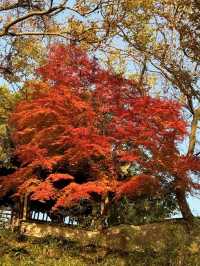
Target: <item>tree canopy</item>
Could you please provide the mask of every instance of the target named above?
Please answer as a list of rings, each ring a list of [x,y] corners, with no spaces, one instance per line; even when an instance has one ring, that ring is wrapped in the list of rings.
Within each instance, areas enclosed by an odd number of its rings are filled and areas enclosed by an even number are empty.
[[[89,58],[86,52],[77,46],[71,45],[65,46],[60,44],[52,46],[46,63],[37,70],[43,80],[29,83],[26,98],[18,103],[10,118],[10,126],[12,130],[11,138],[15,148],[13,154],[19,166],[15,172],[0,179],[1,187],[1,198],[8,194],[17,197],[28,193],[33,201],[44,203],[54,211],[69,208],[73,206],[82,200],[91,201],[98,201],[107,196],[110,201],[117,201],[124,195],[131,198],[136,198],[142,195],[158,195],[162,197],[171,191],[175,193],[179,191],[189,192],[199,188],[199,183],[194,183],[191,173],[199,171],[199,159],[191,154],[181,155],[176,145],[187,135],[186,124],[181,114],[181,106],[178,102],[142,94],[137,82],[125,78],[101,67],[95,58]],[[124,165],[129,165],[130,175],[123,175],[123,169]]]
[[[173,1],[169,0],[162,1],[156,0],[131,0],[121,1],[93,0],[85,1],[81,0],[69,1],[48,0],[42,1],[11,1],[3,0],[0,4],[0,45],[1,49],[0,58],[1,63],[0,70],[0,75],[8,84],[9,90],[1,89],[2,99],[0,108],[1,116],[3,111],[4,119],[0,121],[1,133],[0,149],[1,155],[1,165],[10,161],[12,142],[10,138],[10,130],[7,124],[7,119],[15,104],[15,99],[11,104],[6,95],[6,121],[5,117],[5,94],[14,99],[14,93],[9,93],[10,88],[14,91],[21,91],[22,86],[30,79],[40,80],[40,74],[34,70],[44,64],[48,49],[53,42],[59,42],[65,45],[77,45],[90,54],[95,56],[96,60],[113,74],[123,75],[129,80],[135,80],[135,88],[140,96],[169,99],[179,102],[189,129],[185,139],[185,144],[181,152],[187,157],[198,158],[200,154],[199,149],[199,142],[198,125],[200,117],[199,58],[198,51],[200,46],[199,39],[199,17],[200,13],[198,1],[178,0]],[[186,201],[187,193],[183,191],[175,191],[182,210],[187,209],[188,216],[190,211]],[[22,98],[27,98],[26,92],[33,86],[25,85]],[[192,176],[194,180],[200,178],[196,172]],[[48,79],[47,74],[42,75]],[[129,167],[128,173],[132,172]]]

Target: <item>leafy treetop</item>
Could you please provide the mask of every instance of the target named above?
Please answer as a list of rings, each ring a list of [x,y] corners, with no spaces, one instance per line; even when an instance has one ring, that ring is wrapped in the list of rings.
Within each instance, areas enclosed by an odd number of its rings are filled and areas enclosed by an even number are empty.
[[[0,179],[1,188],[0,197],[11,194],[17,197],[28,193],[32,201],[43,202],[55,211],[72,207],[83,199],[87,201],[100,199],[108,195],[110,199],[118,200],[124,195],[132,198],[147,194],[165,194],[167,189],[174,191],[179,190],[190,191],[194,188],[199,188],[198,182],[194,184],[190,174],[199,170],[199,160],[191,155],[181,156],[177,148],[177,142],[181,141],[186,133],[186,124],[181,116],[181,105],[174,101],[165,100],[141,95],[136,82],[124,78],[100,67],[97,61],[88,57],[87,53],[76,46],[72,45],[65,46],[58,44],[51,48],[47,62],[37,70],[42,77],[44,81],[30,83],[27,98],[19,102],[10,119],[10,127],[12,124],[12,140],[15,146],[14,155],[20,166],[14,173]],[[128,165],[130,175],[124,175],[122,168]]]

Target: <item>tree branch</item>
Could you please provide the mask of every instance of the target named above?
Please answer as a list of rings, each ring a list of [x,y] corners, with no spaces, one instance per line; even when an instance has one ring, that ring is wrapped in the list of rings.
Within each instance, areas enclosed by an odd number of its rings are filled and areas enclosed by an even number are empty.
[[[70,33],[64,32],[16,32],[14,33],[9,33],[9,35],[14,36],[55,36],[65,38],[67,37],[65,35]]]
[[[189,142],[188,155],[192,155],[194,152],[196,141],[197,128],[198,122],[200,118],[200,107],[194,111],[193,119],[192,121],[191,128],[191,132],[189,138]]]
[[[27,4],[25,3],[19,3],[19,0],[17,3],[4,5],[0,6],[0,11],[7,11],[21,7],[24,8],[22,7],[27,7]]]
[[[93,9],[87,12],[82,13],[77,10],[73,8],[68,7],[65,9],[67,9],[74,12],[83,17],[87,16],[93,13],[99,9],[104,3],[103,1],[100,1]]]
[[[16,35],[8,30],[14,25],[18,24],[18,23],[23,21],[34,16],[41,16],[48,15],[54,13],[54,12],[59,10],[60,12],[64,10],[65,8],[62,3],[62,5],[56,6],[49,9],[48,10],[36,11],[29,12],[29,13],[25,15],[15,19],[7,24],[4,28],[0,33],[0,37],[7,35]]]

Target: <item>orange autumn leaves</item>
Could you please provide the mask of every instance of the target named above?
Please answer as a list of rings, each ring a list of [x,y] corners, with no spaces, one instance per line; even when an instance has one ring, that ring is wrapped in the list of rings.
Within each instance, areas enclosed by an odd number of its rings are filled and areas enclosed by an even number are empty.
[[[191,157],[180,156],[176,145],[178,141],[182,140],[186,133],[186,125],[181,116],[181,106],[176,102],[140,95],[137,84],[111,72],[100,67],[96,59],[90,59],[88,55],[77,46],[54,45],[50,51],[48,61],[38,69],[43,81],[29,84],[28,97],[18,104],[10,119],[10,125],[12,125],[12,138],[15,148],[13,152],[20,163],[20,167],[12,174],[6,177],[2,177],[0,181],[2,187],[1,196],[11,193],[19,196],[29,192],[32,201],[50,202],[53,210],[61,208],[68,208],[78,203],[81,199],[96,200],[96,195],[102,196],[112,191],[112,200],[118,200],[124,195],[134,198],[146,194],[163,193],[164,189],[163,185],[167,182],[171,184],[171,189],[175,189],[178,181],[178,186],[183,185],[185,190],[190,190],[193,185],[189,172],[199,170],[199,162]],[[130,174],[124,175],[122,165],[128,165]],[[139,168],[139,172],[134,172],[135,165]],[[175,165],[180,165],[179,170]]]

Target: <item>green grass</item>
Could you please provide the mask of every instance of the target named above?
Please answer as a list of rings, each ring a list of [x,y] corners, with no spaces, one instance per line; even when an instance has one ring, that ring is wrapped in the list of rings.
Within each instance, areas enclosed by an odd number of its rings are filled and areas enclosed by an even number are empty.
[[[42,239],[25,237],[7,230],[0,230],[0,266],[29,266],[33,265],[62,266],[82,266],[86,265],[111,266],[182,266],[200,266],[200,225],[198,221],[193,230],[188,232],[183,225],[170,225],[166,223],[161,229],[160,224],[146,225],[135,235],[131,235],[134,241],[135,248],[128,252],[123,244],[118,249],[113,247],[109,243],[107,247],[97,246],[94,244],[83,246],[78,242],[64,239],[57,239],[50,236]],[[125,227],[127,226],[122,226],[121,230],[123,234],[130,235],[134,232]],[[156,239],[156,245],[153,244]],[[158,234],[156,234],[156,229]]]

